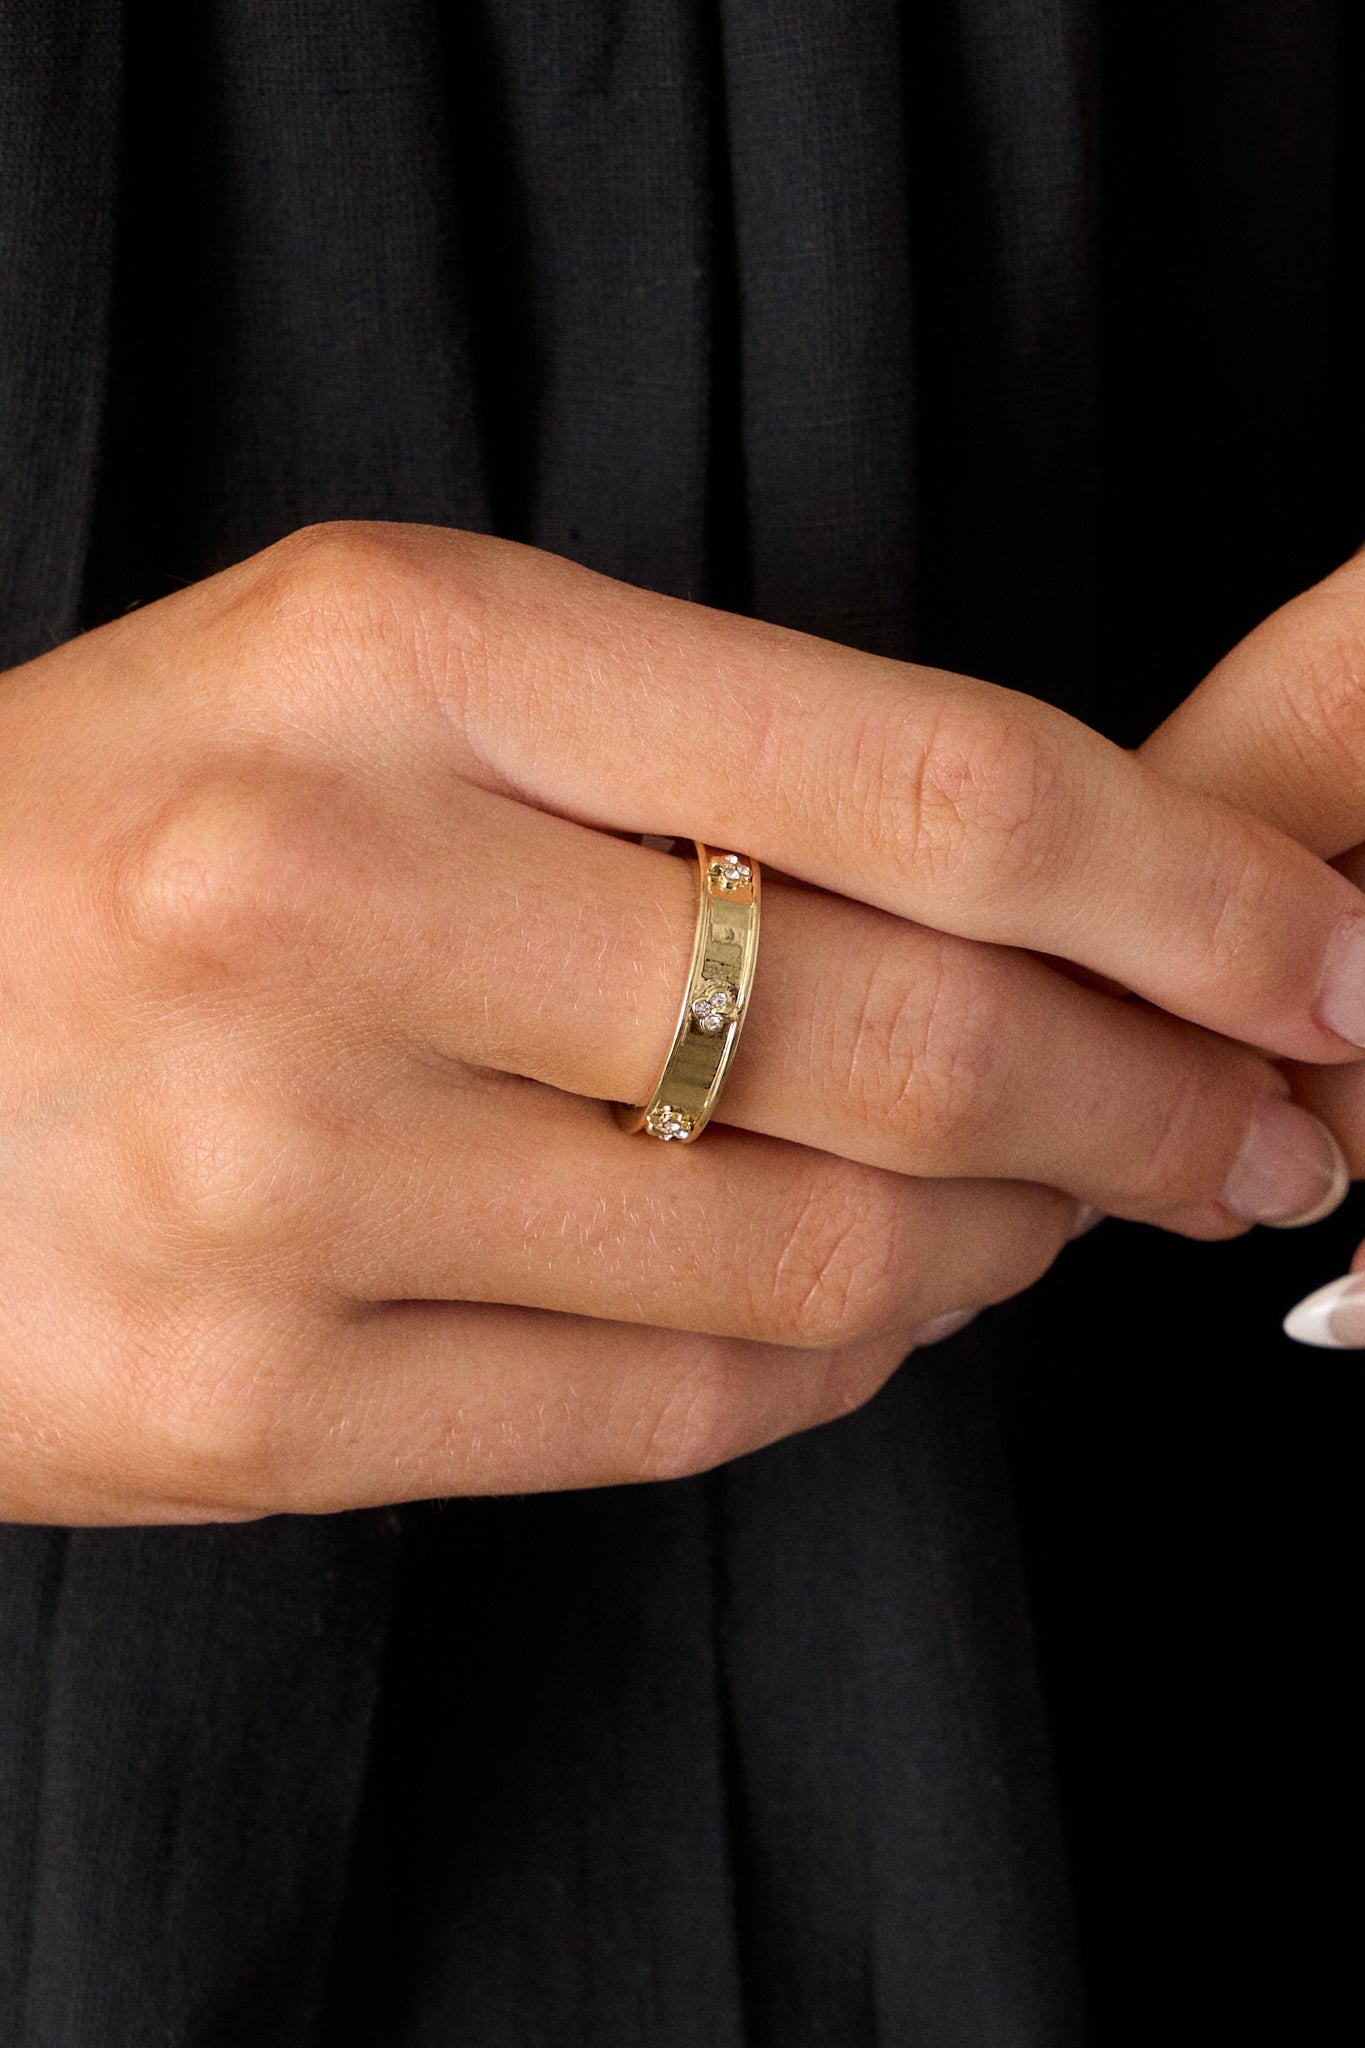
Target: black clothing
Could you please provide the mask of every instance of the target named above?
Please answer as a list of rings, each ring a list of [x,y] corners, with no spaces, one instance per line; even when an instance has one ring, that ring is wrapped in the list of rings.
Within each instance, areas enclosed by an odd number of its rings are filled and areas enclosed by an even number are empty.
[[[867,1412],[700,1480],[656,1488],[168,1532],[0,1530],[0,2042],[15,2048],[1067,2048],[1078,2042],[1353,2041],[1344,1928],[1352,1369],[1278,1338],[1283,1309],[1350,1255],[1360,1217],[1210,1250],[1107,1224],[1028,1296],[910,1363]],[[10,0],[0,12],[0,660],[15,661],[322,517],[406,518],[501,530],[642,584],[1028,688],[1133,742],[1235,637],[1362,538],[1360,26],[1340,0],[213,0]],[[1042,1669],[1067,1847],[1038,1705]]]

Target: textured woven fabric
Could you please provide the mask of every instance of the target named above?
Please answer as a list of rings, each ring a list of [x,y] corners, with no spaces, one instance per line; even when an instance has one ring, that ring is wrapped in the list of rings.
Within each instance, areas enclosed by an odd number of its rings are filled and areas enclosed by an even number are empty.
[[[699,1481],[649,1489],[173,1532],[0,1529],[0,2043],[28,2048],[1044,2048],[1168,2039],[1355,2041],[1345,1874],[1359,1819],[1351,1798],[1352,1377],[1275,1334],[1284,1306],[1345,1261],[1360,1220],[1211,1250],[1108,1224],[1026,1298],[908,1366],[865,1413]],[[1140,738],[1235,636],[1362,537],[1360,29],[1340,0],[411,0],[8,0],[0,10],[0,660],[15,661],[322,517],[416,518],[506,532],[644,584],[1039,691],[1126,741]]]

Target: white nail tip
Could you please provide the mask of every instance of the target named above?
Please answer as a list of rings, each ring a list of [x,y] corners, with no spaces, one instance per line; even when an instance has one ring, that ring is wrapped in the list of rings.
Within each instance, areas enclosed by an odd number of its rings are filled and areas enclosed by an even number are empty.
[[[1334,1156],[1332,1181],[1328,1191],[1317,1205],[1308,1211],[1284,1218],[1264,1218],[1271,1228],[1294,1229],[1305,1227],[1324,1219],[1338,1208],[1349,1192],[1350,1184],[1350,1173],[1345,1157],[1332,1134],[1323,1127],[1322,1135],[1327,1139]]]
[[[1355,1349],[1365,1348],[1365,1344],[1355,1344],[1334,1334],[1332,1324],[1335,1311],[1346,1301],[1360,1301],[1365,1308],[1365,1276],[1351,1274],[1331,1282],[1312,1293],[1294,1307],[1285,1318],[1283,1324],[1284,1333],[1294,1341],[1321,1348]]]

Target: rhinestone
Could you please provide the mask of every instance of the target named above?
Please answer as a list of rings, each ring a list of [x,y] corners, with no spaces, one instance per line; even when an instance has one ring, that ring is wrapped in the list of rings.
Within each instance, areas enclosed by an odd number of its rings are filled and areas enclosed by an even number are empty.
[[[712,882],[725,889],[732,889],[750,882],[752,878],[752,867],[732,852],[717,856],[710,864],[709,873]]]
[[[693,1127],[694,1119],[685,1113],[675,1110],[670,1104],[661,1104],[649,1113],[646,1120],[647,1127],[651,1134],[664,1141],[679,1140],[689,1135]]]

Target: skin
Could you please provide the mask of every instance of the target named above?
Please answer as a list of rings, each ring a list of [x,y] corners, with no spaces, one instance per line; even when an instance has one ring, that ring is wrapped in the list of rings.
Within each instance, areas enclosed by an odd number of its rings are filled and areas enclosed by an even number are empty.
[[[1144,745],[1142,759],[1193,791],[1215,795],[1270,822],[1333,864],[1356,883],[1365,885],[1365,554],[1358,554],[1330,576],[1275,612],[1235,648]],[[1365,1070],[1365,1064],[1329,1069],[1290,1067],[1295,1096],[1331,1125],[1355,1179],[1365,1175]],[[1352,1262],[1352,1270],[1365,1271],[1365,1244]]]
[[[1008,1297],[1048,1267],[1087,1204],[1210,1238],[1245,1228],[1222,1197],[1251,1120],[1288,1093],[1274,1058],[1332,1070],[1359,1050],[1322,1021],[1323,961],[1365,912],[1358,890],[1283,831],[1184,787],[1048,707],[969,679],[903,666],[630,589],[531,550],[428,528],[320,527],[10,673],[0,694],[0,1148],[0,1518],[69,1523],[225,1519],[460,1493],[569,1487],[688,1474],[848,1410],[875,1392],[927,1322]],[[608,1103],[645,1097],[671,1033],[696,909],[690,868],[619,834],[693,835],[768,863],[759,986],[721,1124],[683,1151],[620,1133]]]

